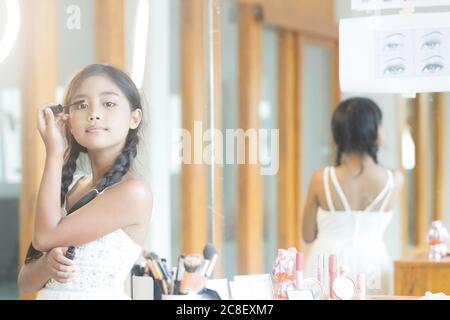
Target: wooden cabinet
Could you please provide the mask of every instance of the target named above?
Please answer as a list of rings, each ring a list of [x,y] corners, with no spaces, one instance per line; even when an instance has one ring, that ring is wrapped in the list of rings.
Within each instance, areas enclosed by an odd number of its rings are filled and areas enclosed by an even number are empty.
[[[442,292],[450,296],[450,257],[447,257],[443,260],[439,262],[430,261],[422,257],[418,257],[416,258],[399,260],[395,261],[394,285],[395,295],[408,296],[423,296],[427,290],[435,293]]]

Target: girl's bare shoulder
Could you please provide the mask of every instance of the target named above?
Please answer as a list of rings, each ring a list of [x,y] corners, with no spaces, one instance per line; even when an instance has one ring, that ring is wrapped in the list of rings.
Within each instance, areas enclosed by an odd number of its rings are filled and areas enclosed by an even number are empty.
[[[151,213],[153,204],[153,195],[150,187],[146,180],[140,177],[136,176],[128,176],[124,177],[123,181],[119,183],[115,187],[110,190],[110,195],[109,199],[117,199],[114,201],[122,201],[127,203],[132,208],[138,209],[132,211],[143,213]]]
[[[388,171],[389,169],[392,173],[394,179],[394,183],[396,187],[400,187],[403,186],[404,182],[404,174],[402,170],[400,169],[390,169],[389,167]]]
[[[320,190],[320,188],[322,185],[323,177],[325,169],[325,168],[326,167],[315,170],[313,173],[310,180],[310,185],[313,190]]]

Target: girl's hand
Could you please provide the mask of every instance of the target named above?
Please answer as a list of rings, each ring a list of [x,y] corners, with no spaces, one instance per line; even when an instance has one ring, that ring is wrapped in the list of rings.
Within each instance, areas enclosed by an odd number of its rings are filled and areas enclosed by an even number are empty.
[[[51,110],[48,104],[46,104],[39,109],[38,114],[38,129],[40,133],[42,139],[46,147],[47,155],[54,155],[63,157],[65,149],[64,131],[67,119],[70,118],[68,114],[61,113],[55,116]]]
[[[65,257],[65,252],[67,251],[67,247],[58,247],[54,248],[47,253],[45,257],[45,263],[49,271],[51,277],[58,282],[62,283],[66,283],[71,281],[79,273],[79,269],[73,261]]]

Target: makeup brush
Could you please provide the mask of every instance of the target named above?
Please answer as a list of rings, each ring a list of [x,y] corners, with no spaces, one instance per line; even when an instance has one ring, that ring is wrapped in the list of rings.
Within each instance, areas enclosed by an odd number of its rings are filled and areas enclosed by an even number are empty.
[[[73,246],[69,246],[67,250],[65,255],[68,259],[73,260],[75,257],[75,247]]]
[[[206,270],[207,269],[210,262],[211,256],[210,257],[208,248],[209,244],[208,243],[204,245],[203,252],[204,263],[202,265],[201,274],[205,274]]]
[[[157,273],[159,273],[161,282],[162,282],[163,288],[163,293],[168,294],[172,284],[171,283],[171,279],[170,275],[166,269],[164,267],[159,257],[156,253],[150,251],[149,255],[150,259],[153,263],[155,267]]]
[[[208,278],[210,277],[212,273],[218,258],[218,254],[216,250],[212,244],[208,243],[205,247],[203,251],[204,258],[209,262],[207,266],[205,271],[203,272],[204,276]]]
[[[162,262],[157,254],[153,252],[150,252],[150,258],[156,263],[162,274],[164,278],[164,280],[168,280],[171,278],[169,273],[167,269],[164,266]]]
[[[54,114],[58,114],[63,112],[63,111],[71,106],[80,104],[86,100],[77,100],[71,104],[64,106],[61,105],[63,104],[60,104],[48,107],[52,110],[52,111]]]
[[[204,286],[204,281],[205,277],[201,273],[201,267],[204,262],[204,258],[200,255],[196,254],[191,254],[186,256],[184,260],[184,267],[185,271],[180,287],[180,294],[192,293],[196,293],[200,291]]]
[[[174,284],[174,294],[179,294],[180,292],[180,287],[182,280],[184,276],[185,271],[184,266],[184,261],[185,257],[184,255],[180,255],[178,258],[177,266]]]

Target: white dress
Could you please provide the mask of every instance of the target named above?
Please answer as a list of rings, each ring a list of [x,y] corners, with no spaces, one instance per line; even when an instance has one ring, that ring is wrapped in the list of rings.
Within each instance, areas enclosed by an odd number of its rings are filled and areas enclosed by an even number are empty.
[[[328,167],[324,169],[323,180],[327,203],[329,211],[319,207],[317,214],[318,235],[309,250],[305,266],[305,276],[317,278],[317,257],[322,253],[325,257],[325,266],[324,271],[326,292],[329,292],[328,279],[328,255],[337,254],[338,266],[345,266],[354,281],[358,272],[366,275],[366,294],[371,295],[379,295],[392,294],[392,262],[389,258],[383,239],[384,233],[392,217],[393,211],[384,211],[388,203],[394,187],[394,179],[391,171],[387,171],[388,179],[384,188],[369,206],[363,211],[352,210],[337,180],[334,167]],[[334,187],[345,209],[341,211],[336,211],[332,201],[329,182],[330,176]],[[381,203],[378,210],[373,210]]]
[[[103,300],[129,300],[130,298],[125,292],[125,281],[134,264],[142,251],[142,247],[134,242],[122,228],[89,243],[83,244],[75,247],[75,256],[74,261],[81,271],[71,282],[65,283],[60,283],[51,278],[44,287],[39,291],[37,297],[38,300]],[[65,203],[62,209],[64,215],[66,214]],[[70,187],[72,187],[77,180],[75,180]]]

